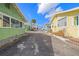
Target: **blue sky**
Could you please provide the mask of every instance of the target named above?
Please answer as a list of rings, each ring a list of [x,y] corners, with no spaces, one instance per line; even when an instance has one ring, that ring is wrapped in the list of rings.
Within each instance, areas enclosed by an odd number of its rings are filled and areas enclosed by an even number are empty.
[[[40,10],[38,14],[38,9],[40,9],[39,7],[39,4],[36,3],[19,3],[17,5],[19,7],[22,13],[24,14],[25,18],[30,22],[32,19],[36,19],[37,22],[37,24],[42,25],[43,26],[44,24],[48,23],[50,18],[47,18],[44,16],[50,13],[50,9],[51,9],[52,13],[54,12],[54,9],[59,8],[58,10],[67,10],[72,8],[79,7],[79,3],[60,3],[60,4],[50,4],[48,7],[46,7],[46,5],[45,5],[45,8],[44,8],[44,5],[42,4],[43,5],[43,8],[41,9],[42,10],[42,12]],[[43,9],[45,9],[46,11],[45,13]],[[48,10],[46,8],[48,8]],[[44,12],[44,14],[42,14]],[[51,7],[50,7],[51,6]],[[60,7],[60,8],[59,7]],[[49,10],[49,11],[48,10]]]
[[[29,3],[30,4],[26,3],[28,4],[24,3],[19,3],[18,5],[21,10],[23,13],[26,19],[30,22],[33,18],[36,19],[36,20],[39,25],[43,25],[43,24],[48,22],[50,20],[45,19],[44,16],[45,15],[37,14],[37,7],[38,9],[36,2],[35,4]]]
[[[67,10],[72,8],[79,7],[79,3],[62,3],[57,6],[59,7],[60,6],[63,10]]]

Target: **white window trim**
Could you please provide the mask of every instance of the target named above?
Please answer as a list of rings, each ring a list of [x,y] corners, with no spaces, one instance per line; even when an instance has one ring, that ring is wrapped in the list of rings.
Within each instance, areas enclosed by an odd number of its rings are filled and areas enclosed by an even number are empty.
[[[5,16],[9,17],[10,21],[11,22],[11,18],[12,18],[18,21],[23,23],[23,22],[14,17],[8,15],[4,13],[0,12],[1,16],[2,14],[2,19],[3,21],[3,16]],[[10,22],[10,26],[8,27],[0,27],[1,28],[11,28],[11,24]]]
[[[68,18],[69,17],[65,16],[59,19],[59,20],[66,17],[66,26],[60,26],[61,29],[62,27],[62,29],[67,27],[67,24],[68,20],[67,22]],[[57,24],[58,28],[59,26],[58,25],[58,21]]]

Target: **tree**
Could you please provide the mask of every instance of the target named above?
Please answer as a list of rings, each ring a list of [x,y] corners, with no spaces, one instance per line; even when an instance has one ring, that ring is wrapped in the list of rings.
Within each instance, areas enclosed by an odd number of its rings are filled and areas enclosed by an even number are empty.
[[[32,19],[32,21],[31,22],[35,24],[36,23],[36,19]]]
[[[50,24],[45,24],[46,27],[50,26],[48,25]]]
[[[35,22],[36,24],[36,19],[32,19],[31,24],[31,26],[32,30],[36,30],[36,26]]]

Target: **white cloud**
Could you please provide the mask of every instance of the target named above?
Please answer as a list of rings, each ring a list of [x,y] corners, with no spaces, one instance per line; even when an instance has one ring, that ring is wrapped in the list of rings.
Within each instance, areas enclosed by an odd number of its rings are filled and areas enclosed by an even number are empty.
[[[40,14],[38,13],[43,14],[44,14],[48,12],[53,8],[54,8],[59,4],[57,3],[40,3],[42,4],[38,4],[38,8],[37,13]]]
[[[62,11],[64,10],[60,7],[59,6],[56,10],[56,12]]]
[[[64,10],[60,7],[59,7],[55,9],[52,9],[49,13],[45,15],[45,18],[51,18],[54,14],[58,12],[62,11]]]
[[[45,18],[51,18],[49,17],[53,16],[54,12],[55,14],[55,9],[52,9],[52,10],[48,12],[49,13],[45,15]]]
[[[37,13],[40,14],[45,15],[45,18],[50,18],[57,12],[62,11],[64,10],[60,7],[57,8],[57,6],[60,4],[58,3],[40,3],[39,5],[38,3],[38,8]]]

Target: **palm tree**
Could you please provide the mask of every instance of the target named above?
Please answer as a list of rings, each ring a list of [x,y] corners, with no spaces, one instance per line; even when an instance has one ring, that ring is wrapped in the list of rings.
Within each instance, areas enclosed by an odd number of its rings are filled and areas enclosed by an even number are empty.
[[[32,31],[34,28],[33,27],[35,26],[36,20],[37,19],[32,19],[31,22]]]
[[[35,24],[36,23],[36,19],[32,19],[32,21],[31,22]]]

